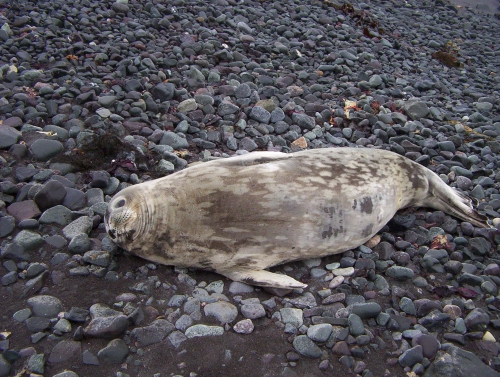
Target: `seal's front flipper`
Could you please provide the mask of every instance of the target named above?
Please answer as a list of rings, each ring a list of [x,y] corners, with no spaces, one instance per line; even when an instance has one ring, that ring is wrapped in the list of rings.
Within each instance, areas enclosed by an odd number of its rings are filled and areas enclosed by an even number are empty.
[[[256,286],[267,287],[291,289],[298,288],[305,288],[308,286],[286,275],[274,273],[264,270],[238,269],[229,269],[227,270],[218,270],[217,272],[233,280]]]

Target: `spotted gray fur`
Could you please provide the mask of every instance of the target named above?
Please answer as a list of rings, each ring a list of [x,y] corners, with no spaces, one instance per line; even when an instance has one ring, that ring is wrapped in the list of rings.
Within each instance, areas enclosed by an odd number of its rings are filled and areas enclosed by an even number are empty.
[[[206,269],[216,271],[234,280],[250,282],[256,285],[289,288],[306,286],[302,283],[284,275],[274,274],[264,269],[285,262],[339,253],[361,245],[372,237],[393,217],[397,210],[410,206],[427,206],[442,210],[480,226],[487,226],[485,218],[472,210],[468,199],[458,194],[431,171],[412,161],[394,153],[375,149],[340,148],[310,150],[292,154],[261,152],[199,164],[166,177],[126,188],[117,194],[110,203],[105,219],[106,228],[111,238],[120,246],[143,258],[163,264]]]

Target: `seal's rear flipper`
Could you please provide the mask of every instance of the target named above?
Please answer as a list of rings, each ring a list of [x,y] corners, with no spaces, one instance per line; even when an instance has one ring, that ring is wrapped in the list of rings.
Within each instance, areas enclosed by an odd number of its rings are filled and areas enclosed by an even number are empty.
[[[441,210],[456,217],[482,228],[493,228],[488,222],[488,217],[477,212],[472,203],[472,199],[447,185],[437,176],[429,176],[430,192],[433,194],[428,196],[424,202],[424,206],[428,206],[437,209]]]
[[[217,272],[233,280],[256,286],[267,287],[291,289],[298,288],[305,288],[308,286],[286,275],[274,273],[264,270],[238,269],[230,269],[228,270],[218,270]]]

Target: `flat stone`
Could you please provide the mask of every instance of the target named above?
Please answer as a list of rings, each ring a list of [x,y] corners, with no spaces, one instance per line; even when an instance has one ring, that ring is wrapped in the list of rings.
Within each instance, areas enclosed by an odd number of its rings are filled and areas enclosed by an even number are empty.
[[[422,362],[423,358],[423,349],[421,345],[418,345],[405,351],[398,359],[400,365],[404,367],[412,367],[416,364]]]
[[[65,149],[62,143],[56,140],[44,139],[39,139],[32,144],[30,148],[31,152],[37,160],[45,162],[61,153]]]
[[[231,102],[224,101],[218,105],[218,113],[220,116],[231,115],[229,114],[234,114],[240,111],[240,108]]]
[[[28,219],[37,218],[41,213],[41,212],[37,204],[32,200],[24,200],[26,201],[16,202],[7,207],[7,212],[12,216],[19,222]]]
[[[260,318],[265,317],[266,313],[264,307],[259,303],[256,303],[252,304],[248,304],[242,305],[241,309],[240,309],[242,314],[245,318],[252,319],[256,319]]]
[[[312,130],[313,130],[316,125],[315,119],[312,117],[305,114],[299,113],[293,113],[292,115],[292,119],[301,129]]]
[[[162,319],[157,319],[149,325],[144,327],[134,328],[131,332],[131,336],[138,345],[139,347],[143,347],[160,342],[166,337],[173,331],[175,330],[175,326],[171,323],[166,320]]]
[[[254,290],[253,286],[244,283],[238,282],[231,282],[230,286],[229,287],[229,292],[233,294],[237,294],[250,293],[254,291]]]
[[[58,298],[52,296],[46,295],[40,295],[38,296],[34,296],[28,299],[27,302],[35,316],[50,318],[55,318],[58,314],[64,310],[62,304]]]
[[[173,331],[168,337],[168,339],[172,345],[176,348],[178,348],[183,342],[187,340],[187,337],[180,331]]]
[[[269,111],[268,111],[264,108],[260,106],[254,106],[251,111],[249,115],[250,118],[255,120],[259,122],[260,123],[268,124],[271,117],[271,115]]]
[[[335,276],[350,276],[355,272],[354,267],[348,267],[344,268],[341,268],[333,269],[332,272]]]
[[[0,149],[6,149],[17,143],[20,138],[22,137],[22,133],[14,128],[12,127],[6,126],[4,125],[0,125]]]
[[[411,100],[406,101],[404,107],[405,110],[407,115],[413,120],[418,120],[422,118],[424,118],[428,115],[430,111],[427,105],[423,102],[419,100],[415,99],[411,99]]]
[[[184,138],[171,131],[166,131],[168,132],[165,132],[159,144],[162,145],[167,145],[171,146],[174,150],[185,149],[189,147],[188,141]]]
[[[220,336],[224,334],[224,328],[219,326],[209,326],[201,324],[197,324],[188,328],[185,333],[185,336],[189,339],[196,338],[194,337],[216,336]]]
[[[16,261],[29,261],[30,259],[30,255],[29,251],[24,249],[22,246],[15,243],[10,243],[0,250],[2,258],[9,259]]]
[[[96,266],[105,267],[109,266],[111,262],[112,256],[109,252],[101,250],[91,250],[86,252],[83,256],[83,260],[87,263],[89,263]]]
[[[233,326],[233,330],[237,333],[242,334],[249,334],[253,332],[255,327],[251,319],[245,319],[238,322]]]
[[[81,353],[81,343],[76,341],[70,340],[63,340],[56,344],[53,348],[48,359],[49,362],[54,364],[59,363],[65,362],[73,358],[80,357]]]
[[[356,337],[357,336],[362,335],[366,332],[365,331],[363,323],[361,319],[358,315],[354,314],[349,314],[348,319],[349,330],[352,336]]]
[[[499,377],[500,373],[485,365],[479,357],[472,353],[455,346],[451,346],[447,350],[438,353],[434,361],[425,372],[424,377],[469,377],[473,376],[490,377]]]
[[[332,325],[328,324],[316,324],[318,325],[313,325],[308,328],[307,332],[307,336],[312,340],[318,342],[326,342],[330,336],[333,330]]]
[[[154,99],[159,99],[161,103],[162,102],[170,100],[174,97],[175,89],[175,85],[171,83],[158,83],[153,89],[152,87],[151,94],[152,94]]]
[[[381,311],[381,307],[378,303],[374,302],[368,302],[366,303],[360,303],[349,305],[348,309],[350,313],[358,315],[361,319],[365,319],[377,317]]]
[[[26,363],[26,369],[31,372],[34,373],[42,375],[44,374],[45,361],[45,357],[44,354],[35,354],[30,357]]]
[[[77,235],[82,233],[89,234],[93,226],[93,222],[91,218],[87,216],[82,216],[75,220],[65,227],[62,231],[65,237],[70,240]]]
[[[100,350],[97,355],[99,360],[105,363],[118,364],[122,363],[125,358],[128,354],[129,350],[127,344],[121,339],[112,339],[107,345],[107,346]]]
[[[16,221],[15,217],[11,216],[5,216],[0,218],[0,238],[3,238],[9,235],[14,230]]]
[[[67,187],[66,190],[67,194],[62,204],[64,206],[71,210],[75,211],[80,209],[84,207],[86,204],[86,197],[85,193],[79,190]]]
[[[185,100],[180,103],[179,104],[177,108],[179,112],[184,113],[185,113],[196,110],[198,108],[198,104],[197,104],[195,99],[188,99],[186,100]]]
[[[71,328],[71,323],[67,320],[63,318],[62,318],[53,326],[54,331],[58,331],[62,333],[66,333],[71,332],[72,326]]]
[[[38,317],[34,316],[36,317],[31,317],[25,320],[25,324],[27,328],[30,332],[35,333],[42,332],[48,330],[50,327],[50,318]]]
[[[417,336],[412,339],[412,346],[421,345],[422,349],[423,356],[431,360],[432,360],[440,348],[440,344],[434,336],[425,334],[422,334]]]
[[[293,346],[296,351],[300,354],[309,358],[320,358],[322,354],[321,350],[308,336],[304,335],[298,335],[293,341]]]
[[[66,195],[66,189],[63,184],[55,180],[51,180],[44,185],[40,191],[35,195],[34,200],[42,211],[60,204],[62,204]]]
[[[409,268],[398,266],[390,266],[386,271],[386,275],[395,279],[399,280],[403,280],[412,279],[414,276],[414,271]]]
[[[42,246],[44,242],[42,237],[38,233],[28,230],[23,230],[17,234],[13,241],[22,247],[26,250],[34,250]]]
[[[291,324],[297,328],[299,328],[303,323],[303,312],[301,309],[289,308],[282,308],[281,310],[280,308],[281,319],[283,323],[287,324]]]
[[[127,329],[129,325],[128,318],[124,315],[116,315],[118,316],[100,317],[92,319],[88,325],[84,330],[85,336],[90,337],[98,338],[111,339],[115,338],[119,336]]]
[[[68,246],[68,251],[72,253],[73,254],[83,254],[89,250],[91,246],[91,242],[87,234],[83,233],[81,233],[76,235],[76,236],[72,238]]]
[[[67,370],[52,376],[55,377],[80,377],[76,373],[72,371]]]
[[[57,205],[53,207],[48,209],[43,212],[39,219],[40,224],[57,224],[61,226],[65,226],[71,223],[72,219],[72,215],[71,210],[66,207],[62,205]]]
[[[31,316],[32,314],[31,310],[27,308],[19,310],[13,314],[13,319],[21,323],[23,322]]]
[[[16,271],[12,271],[10,272],[9,272],[3,276],[2,275],[1,282],[2,286],[7,286],[16,283],[18,279],[18,274]]]
[[[484,331],[488,325],[490,321],[490,319],[487,313],[481,309],[476,308],[469,313],[464,320],[467,328],[470,331]]]
[[[96,110],[96,114],[97,114],[102,118],[108,118],[110,117],[112,113],[109,109],[105,108],[100,108]]]
[[[106,95],[104,96],[100,96],[98,99],[98,103],[102,106],[108,108],[112,107],[116,102],[117,101],[117,97],[113,95]]]
[[[215,318],[221,323],[230,323],[234,321],[238,314],[237,308],[232,304],[228,302],[222,301],[207,304],[204,308],[204,312],[206,316],[210,316]]]

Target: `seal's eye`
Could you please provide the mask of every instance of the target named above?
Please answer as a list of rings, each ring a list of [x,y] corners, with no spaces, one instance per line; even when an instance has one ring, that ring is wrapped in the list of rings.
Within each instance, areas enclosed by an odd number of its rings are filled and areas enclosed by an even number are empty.
[[[115,205],[115,208],[120,208],[124,206],[126,202],[125,199],[123,199],[119,200]]]

